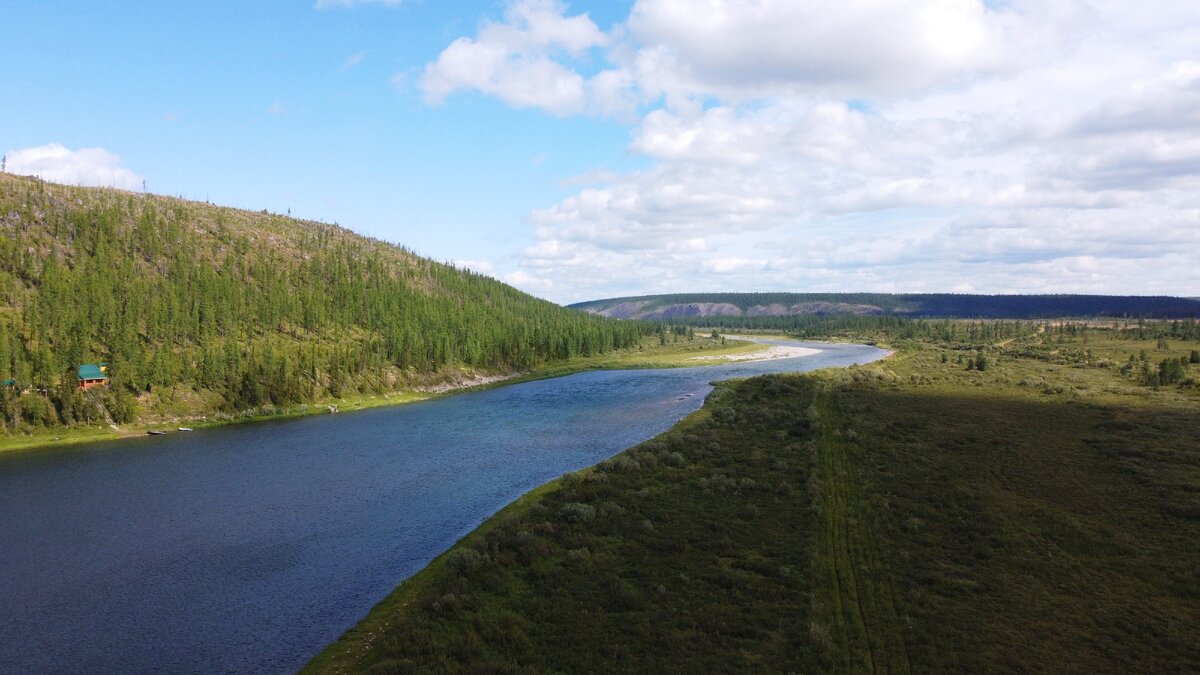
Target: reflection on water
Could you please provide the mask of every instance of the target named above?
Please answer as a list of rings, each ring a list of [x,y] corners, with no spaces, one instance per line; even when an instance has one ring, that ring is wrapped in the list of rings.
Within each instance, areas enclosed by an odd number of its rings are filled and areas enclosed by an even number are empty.
[[[882,350],[859,345],[818,345],[822,353],[797,359],[671,370],[595,371],[392,408],[224,428],[0,457],[0,672],[291,672],[356,622],[392,588],[512,499],[562,473],[588,466],[663,431],[700,406],[712,380],[866,362],[882,357]]]

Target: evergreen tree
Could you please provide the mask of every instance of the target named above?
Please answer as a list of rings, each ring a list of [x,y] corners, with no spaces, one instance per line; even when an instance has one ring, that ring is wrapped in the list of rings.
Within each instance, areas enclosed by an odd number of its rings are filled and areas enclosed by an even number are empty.
[[[527,369],[546,362],[630,347],[655,328],[650,324],[613,320],[559,307],[482,276],[423,259],[402,248],[365,238],[334,226],[109,190],[61,186],[5,175],[0,178],[0,213],[16,214],[0,243],[0,297],[8,311],[0,314],[0,380],[11,378],[44,393],[53,413],[19,400],[6,409],[9,424],[95,421],[98,407],[76,398],[74,372],[81,363],[108,361],[112,370],[112,395],[95,399],[118,408],[147,392],[165,395],[178,387],[206,389],[224,398],[226,410],[296,402],[405,385],[425,374],[463,366],[493,370]]]

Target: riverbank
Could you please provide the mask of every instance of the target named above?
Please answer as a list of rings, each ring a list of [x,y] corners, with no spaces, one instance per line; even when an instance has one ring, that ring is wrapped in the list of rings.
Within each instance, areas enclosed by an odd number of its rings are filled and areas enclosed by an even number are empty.
[[[756,361],[795,358],[817,354],[820,350],[810,348],[774,345],[762,352],[758,352],[739,354],[730,354],[695,356],[688,359],[692,362],[723,362]]]
[[[304,672],[521,672],[633,671],[656,672],[918,672],[1012,670],[1147,672],[1200,669],[1200,613],[1194,601],[1195,559],[1200,553],[1200,483],[1192,470],[1200,427],[1200,394],[1194,386],[1150,388],[1110,365],[1154,348],[1153,341],[1107,340],[1093,334],[1081,339],[1035,335],[993,345],[903,341],[888,362],[802,375],[765,376],[718,385],[701,410],[670,431],[592,467],[544,485],[499,512],[379,603],[361,623],[315,658]],[[964,359],[986,353],[989,366],[967,369]],[[1174,355],[1200,345],[1172,344]]]
[[[551,363],[531,371],[502,373],[460,370],[446,375],[442,381],[380,394],[358,394],[308,403],[282,406],[265,406],[236,413],[206,411],[202,414],[161,415],[154,419],[114,427],[103,425],[43,428],[30,433],[0,434],[0,453],[35,450],[139,437],[151,432],[178,433],[180,428],[196,429],[235,424],[278,420],[323,414],[340,413],[405,404],[517,383],[564,376],[588,370],[673,368],[699,365],[693,359],[699,353],[715,357],[738,357],[730,360],[744,360],[746,356],[769,351],[769,346],[748,341],[749,335],[724,339],[707,337],[681,338],[660,345],[659,337],[647,338],[639,347],[591,357],[579,357],[566,362]]]
[[[832,345],[811,358],[691,368],[592,371],[412,405],[139,439],[75,451],[0,455],[0,493],[13,508],[0,508],[0,549],[7,551],[0,595],[17,599],[0,610],[9,637],[0,646],[0,660],[33,672],[63,671],[80,664],[90,671],[141,672],[164,666],[183,671],[246,673],[293,671],[362,617],[401,580],[415,574],[465,534],[532,488],[603,460],[664,431],[700,407],[715,380],[868,361],[883,354],[874,348]]]

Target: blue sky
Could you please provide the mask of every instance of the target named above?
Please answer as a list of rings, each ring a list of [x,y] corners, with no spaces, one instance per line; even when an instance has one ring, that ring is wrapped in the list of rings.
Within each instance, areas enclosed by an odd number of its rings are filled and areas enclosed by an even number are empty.
[[[458,33],[471,31],[481,17],[497,9],[493,2],[420,3],[317,10],[311,3],[123,3],[119,11],[98,3],[15,3],[6,9],[0,59],[21,68],[5,68],[0,80],[8,104],[0,135],[0,147],[11,150],[57,142],[69,148],[101,147],[120,156],[122,163],[144,178],[150,191],[257,209],[263,208],[341,223],[361,232],[402,243],[437,259],[482,258],[499,245],[514,249],[533,238],[523,220],[531,205],[551,203],[567,194],[557,180],[602,165],[628,165],[628,130],[616,124],[522,113],[484,97],[463,97],[452,105],[430,106],[421,102],[412,80]]]
[[[1189,3],[1064,0],[992,3],[969,0],[811,0],[560,2],[553,0],[474,2],[312,0],[252,3],[8,3],[2,14],[0,151],[8,152],[10,170],[70,182],[114,185],[167,194],[330,221],[403,245],[436,259],[457,261],[559,302],[625,294],[701,290],[797,290],[1168,293],[1200,296],[1200,62],[1200,11]]]

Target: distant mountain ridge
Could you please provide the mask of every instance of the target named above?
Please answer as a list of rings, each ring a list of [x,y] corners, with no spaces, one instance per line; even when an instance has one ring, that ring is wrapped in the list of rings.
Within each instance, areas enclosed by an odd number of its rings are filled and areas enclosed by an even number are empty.
[[[887,315],[916,318],[967,318],[1028,319],[1070,317],[1099,317],[1176,319],[1200,317],[1200,299],[1166,296],[1118,296],[1073,294],[1051,295],[907,294],[852,293],[690,293],[612,298],[571,304],[572,308],[611,318],[671,321],[713,317],[736,318],[840,315],[866,316]]]

